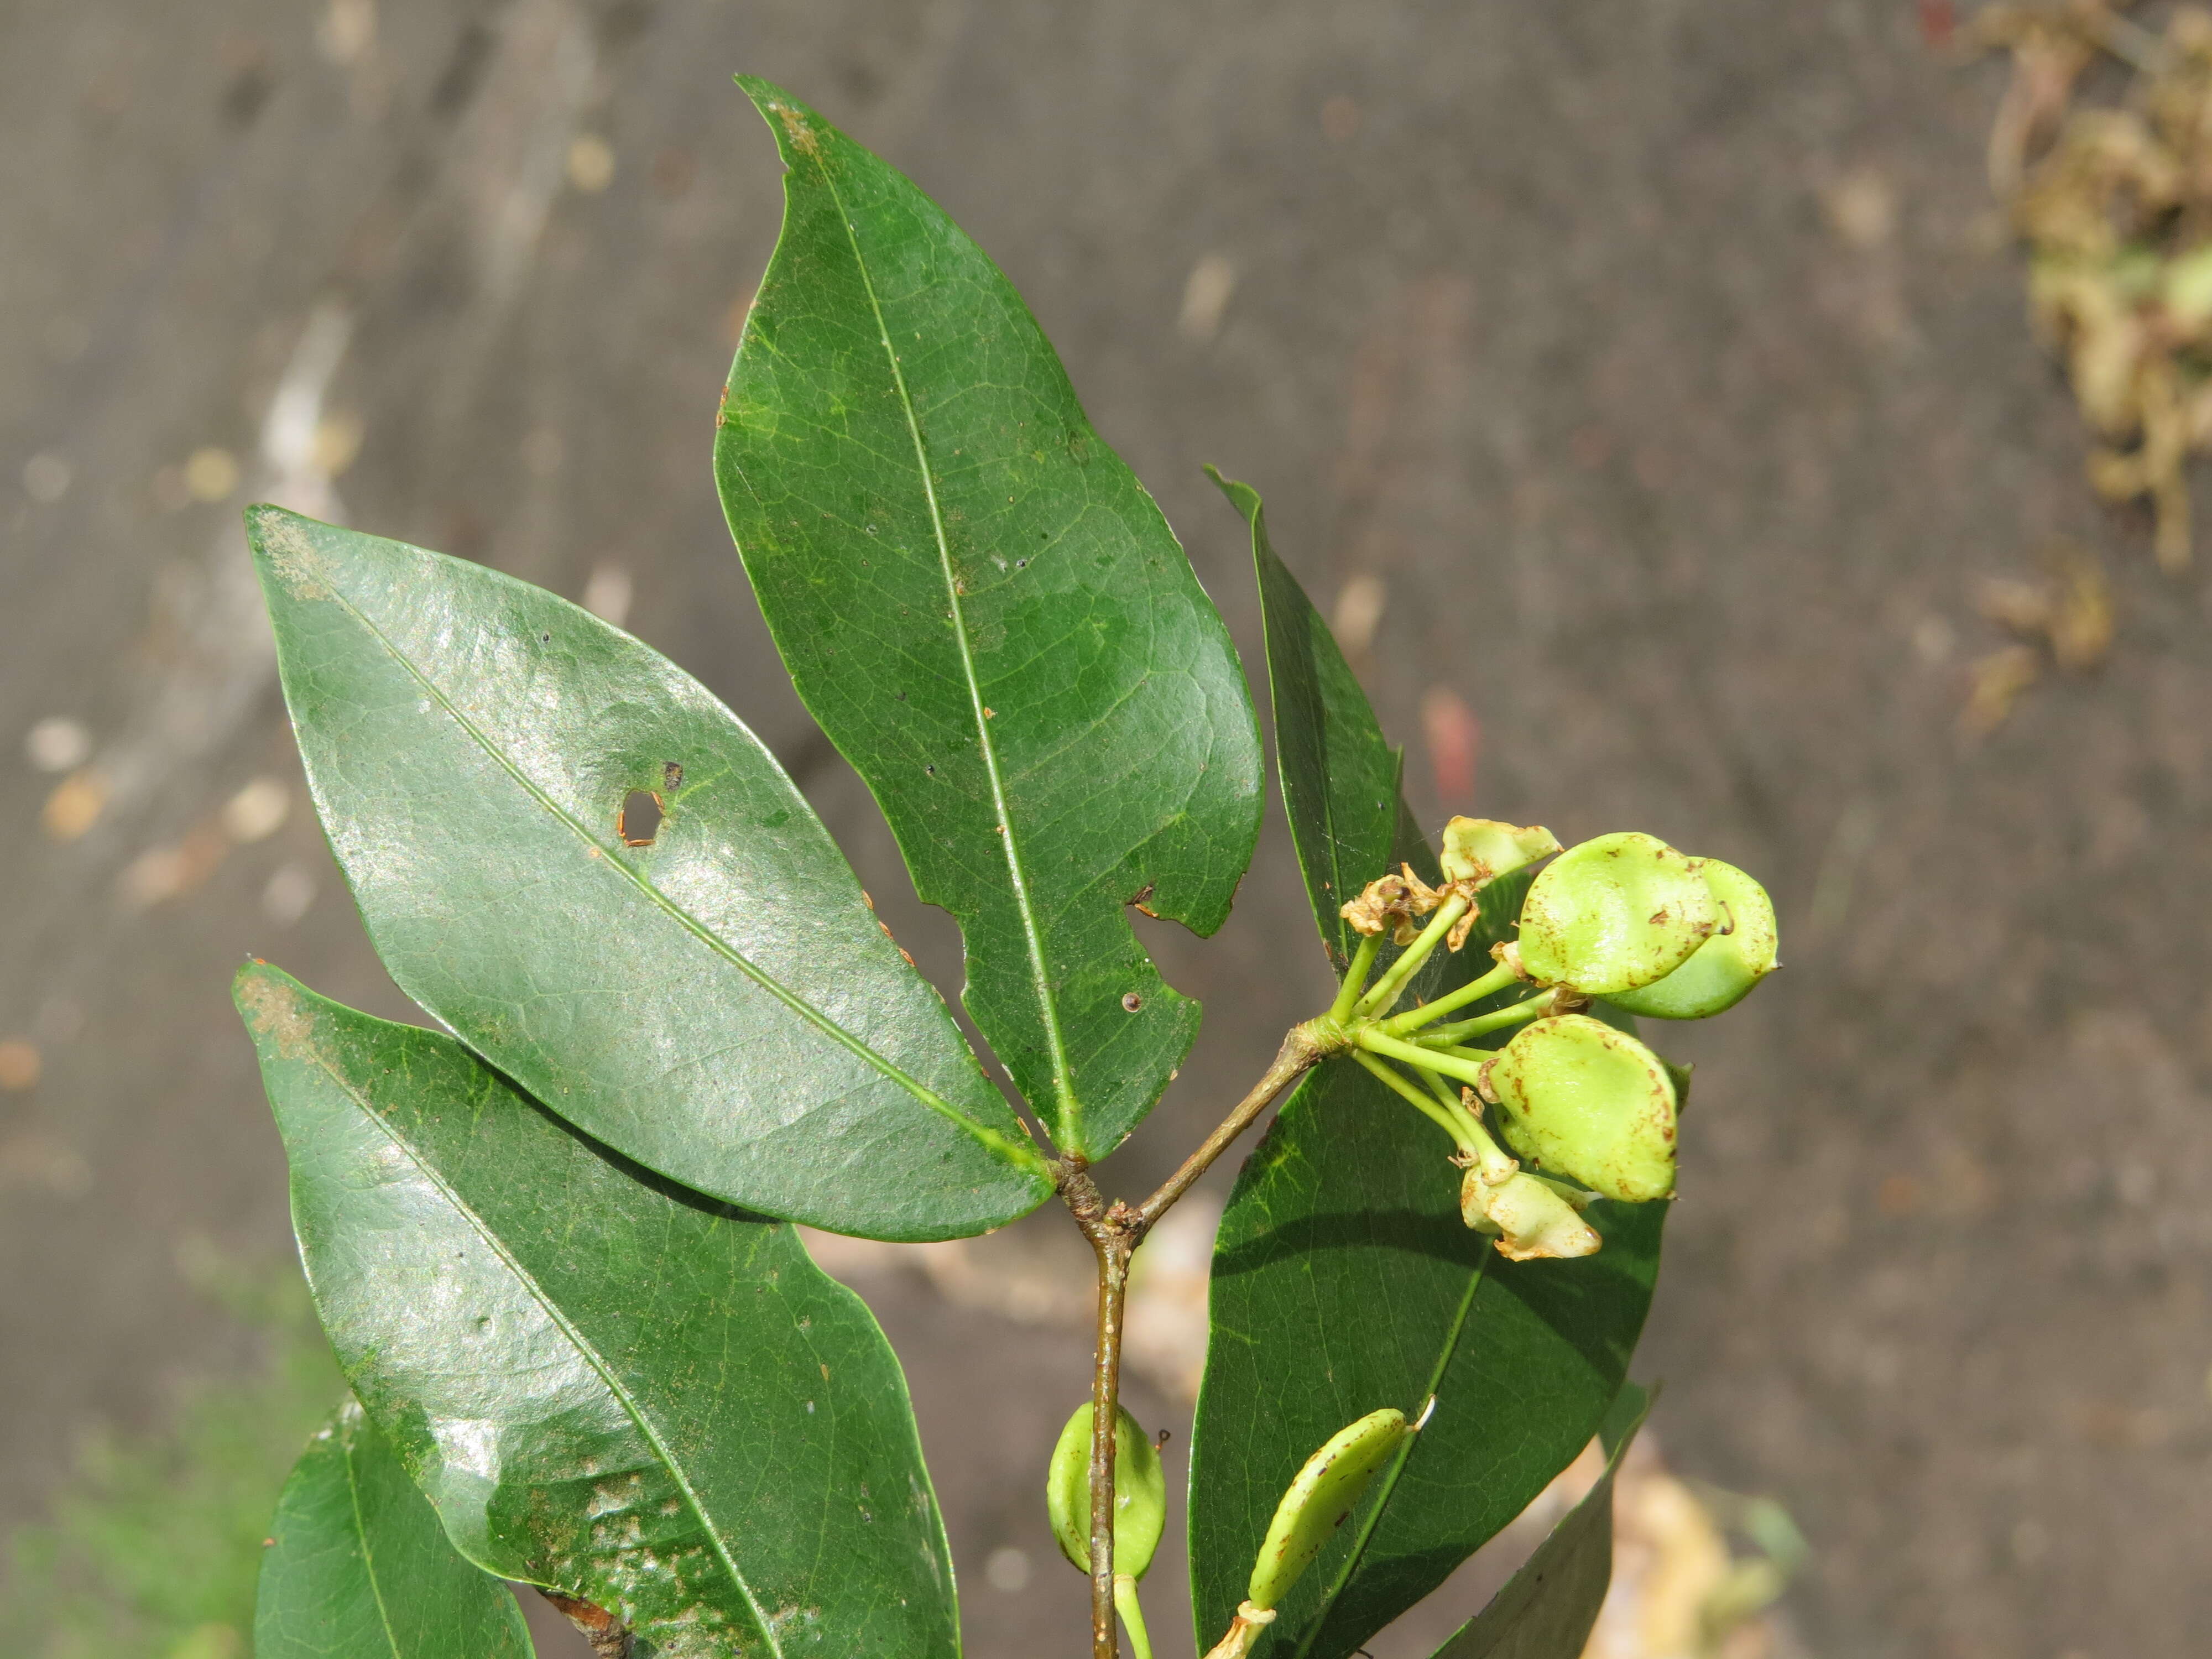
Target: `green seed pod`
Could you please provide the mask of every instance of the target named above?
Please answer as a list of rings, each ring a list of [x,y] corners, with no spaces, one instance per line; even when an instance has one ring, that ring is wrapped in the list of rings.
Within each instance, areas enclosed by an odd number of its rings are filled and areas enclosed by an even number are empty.
[[[1491,881],[1559,850],[1559,844],[1550,830],[1540,826],[1525,828],[1490,820],[1455,816],[1443,830],[1440,865],[1446,884],[1467,883],[1476,890]]]
[[[1388,1407],[1366,1415],[1333,1436],[1302,1468],[1279,1504],[1255,1559],[1249,1586],[1249,1603],[1264,1611],[1274,1608],[1357,1504],[1372,1477],[1393,1455],[1412,1430],[1401,1411]]]
[[[1607,996],[1658,981],[1681,965],[1723,923],[1722,908],[1701,875],[1699,863],[1647,834],[1625,832],[1600,836],[1568,850],[1534,878],[1523,904],[1516,949],[1521,969],[1538,984],[1562,986],[1584,996]]]
[[[1512,1149],[1546,1169],[1567,1176],[1604,1196],[1636,1203],[1671,1197],[1674,1186],[1677,1104],[1674,1086],[1662,1061],[1637,1039],[1587,1015],[1569,1014],[1534,1021],[1522,1030],[1488,1066],[1487,1085],[1500,1107],[1501,1126]]]
[[[1778,930],[1771,899],[1760,884],[1741,871],[1716,860],[1698,860],[1705,880],[1723,910],[1724,931],[1712,934],[1680,966],[1657,981],[1607,996],[1615,1006],[1636,1014],[1669,1019],[1697,1019],[1717,1014],[1734,1006],[1777,966]]]
[[[1558,1185],[1532,1174],[1516,1173],[1494,1186],[1486,1182],[1479,1168],[1469,1167],[1462,1182],[1462,1215],[1468,1227],[1498,1233],[1497,1247],[1501,1254],[1515,1261],[1544,1258],[1569,1259],[1595,1255],[1603,1244],[1601,1236],[1580,1218],[1577,1206]]]
[[[1164,1532],[1165,1515],[1164,1474],[1156,1447],[1128,1411],[1120,1407],[1116,1422],[1115,1558],[1116,1571],[1140,1579],[1149,1567]],[[1048,1464],[1047,1493],[1048,1516],[1054,1534],[1068,1560],[1081,1571],[1090,1570],[1091,1494],[1090,1462],[1093,1407],[1088,1401],[1079,1407],[1063,1428]]]

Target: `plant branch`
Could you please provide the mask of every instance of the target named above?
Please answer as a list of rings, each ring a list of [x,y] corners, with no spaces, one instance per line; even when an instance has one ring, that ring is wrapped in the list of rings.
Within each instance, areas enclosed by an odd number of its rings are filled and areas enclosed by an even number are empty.
[[[1104,1201],[1080,1156],[1066,1157],[1054,1164],[1059,1194],[1095,1252],[1099,1276],[1092,1395],[1090,1563],[1093,1659],[1118,1659],[1115,1576],[1113,1561],[1119,1389],[1126,1300],[1131,1257],[1146,1233],[1281,1091],[1331,1051],[1346,1045],[1343,1032],[1325,1018],[1291,1029],[1267,1073],[1170,1178],[1138,1206]]]
[[[1341,1035],[1318,1029],[1323,1022],[1310,1022],[1291,1029],[1267,1073],[1166,1182],[1144,1200],[1135,1212],[1140,1238],[1251,1123],[1280,1091],[1344,1042]]]
[[[1113,1559],[1120,1369],[1129,1262],[1139,1232],[1126,1204],[1105,1205],[1082,1159],[1071,1158],[1060,1165],[1059,1193],[1094,1250],[1097,1264],[1098,1290],[1092,1395],[1092,1431],[1089,1474],[1092,1651],[1095,1659],[1118,1659]]]

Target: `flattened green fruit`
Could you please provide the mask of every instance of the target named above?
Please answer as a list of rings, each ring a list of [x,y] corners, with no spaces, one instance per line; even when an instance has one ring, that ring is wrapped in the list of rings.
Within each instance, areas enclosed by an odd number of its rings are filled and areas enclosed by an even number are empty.
[[[1669,1019],[1696,1019],[1717,1014],[1734,1006],[1776,967],[1779,937],[1771,898],[1760,884],[1741,870],[1716,860],[1698,860],[1705,881],[1723,910],[1722,927],[1701,945],[1680,968],[1655,982],[1608,996],[1613,1005],[1635,1014]]]
[[[1570,1014],[1534,1021],[1514,1037],[1489,1068],[1489,1086],[1498,1102],[1506,1139],[1516,1152],[1609,1198],[1637,1202],[1668,1198],[1674,1188],[1677,1103],[1674,1086],[1662,1061],[1636,1038],[1588,1016]]]
[[[1375,1474],[1389,1460],[1412,1430],[1402,1411],[1385,1407],[1364,1416],[1333,1436],[1301,1468],[1279,1505],[1255,1562],[1248,1592],[1249,1603],[1263,1610],[1275,1607],[1355,1506]]]
[[[1559,850],[1559,844],[1550,830],[1540,826],[1525,828],[1496,821],[1455,816],[1443,831],[1440,864],[1446,883],[1471,882],[1478,887]]]
[[[1164,1531],[1165,1504],[1164,1473],[1155,1445],[1127,1408],[1118,1408],[1116,1422],[1115,1561],[1116,1573],[1140,1579],[1150,1565]],[[1088,1401],[1078,1408],[1063,1429],[1048,1464],[1047,1500],[1051,1526],[1066,1557],[1080,1570],[1090,1570],[1091,1486],[1089,1463],[1094,1407]]]
[[[1647,834],[1624,832],[1594,838],[1568,850],[1534,878],[1522,908],[1517,947],[1522,969],[1539,984],[1564,986],[1583,994],[1606,997],[1660,980],[1681,965],[1722,924],[1721,907],[1700,873],[1700,863]]]

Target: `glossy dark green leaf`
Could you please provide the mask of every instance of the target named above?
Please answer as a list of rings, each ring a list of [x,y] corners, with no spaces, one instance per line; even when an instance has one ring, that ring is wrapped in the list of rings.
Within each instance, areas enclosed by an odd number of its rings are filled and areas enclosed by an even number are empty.
[[[1270,1659],[1340,1659],[1425,1595],[1529,1502],[1587,1441],[1618,1392],[1650,1303],[1665,1206],[1596,1203],[1586,1218],[1606,1239],[1599,1254],[1579,1261],[1509,1262],[1461,1221],[1449,1139],[1362,1069],[1340,1058],[1305,1079],[1238,1176],[1217,1242],[1211,1285],[1209,1350],[1193,1437],[1189,1544],[1200,1650],[1225,1630],[1276,1503],[1308,1451],[1347,1420],[1386,1405],[1416,1414],[1433,1391],[1437,1413],[1289,1599],[1256,1651]],[[1435,862],[1404,812],[1323,811],[1340,756],[1370,786],[1384,749],[1378,726],[1309,601],[1255,526],[1285,793],[1325,942],[1335,912],[1316,872],[1380,870],[1401,857],[1431,880]],[[1416,988],[1432,995],[1489,967],[1489,945],[1510,934],[1529,878],[1516,874],[1486,887],[1474,935],[1458,954],[1441,952]],[[1256,520],[1256,501],[1246,490],[1231,495]]]
[[[1607,1461],[1598,1482],[1553,1529],[1532,1556],[1483,1609],[1437,1650],[1433,1659],[1581,1659],[1609,1589],[1613,1555],[1613,1488],[1621,1460],[1649,1413],[1652,1395],[1632,1382],[1625,1385],[1600,1431]]]
[[[848,866],[802,797],[757,739],[696,682],[645,646],[559,598],[479,566],[259,507],[248,522],[276,634],[283,683],[316,805],[375,944],[397,982],[475,1049],[562,1115],[638,1161],[715,1197],[836,1231],[902,1240],[973,1234],[1025,1212],[1049,1193],[1042,1163],[935,994],[880,929]],[[662,815],[648,845],[625,811],[656,795]]]
[[[1581,1261],[1509,1262],[1461,1221],[1449,1140],[1356,1066],[1328,1061],[1294,1096],[1240,1176],[1218,1235],[1211,1285],[1209,1351],[1194,1429],[1190,1499],[1193,1583],[1201,1650],[1225,1628],[1277,1501],[1307,1452],[1346,1420],[1387,1405],[1416,1414],[1433,1391],[1437,1411],[1409,1449],[1401,1475],[1343,1532],[1286,1601],[1259,1652],[1339,1659],[1424,1596],[1521,1510],[1586,1443],[1619,1389],[1649,1304],[1665,1206],[1595,1203],[1585,1218],[1606,1239],[1601,1252]],[[1381,1516],[1350,1578],[1344,1577],[1354,1542],[1379,1504]]]
[[[1255,846],[1262,807],[1260,747],[1244,678],[1227,634],[1152,499],[1087,422],[1057,357],[1003,273],[911,182],[777,88],[744,77],[787,165],[783,232],[747,319],[720,419],[715,464],[725,511],[764,613],[802,699],[883,807],[922,897],[957,915],[966,938],[969,1010],[1061,1147],[1101,1157],[1145,1115],[1195,1036],[1200,1010],[1162,981],[1127,923],[1131,903],[1208,934],[1222,922]]]
[[[1279,787],[1312,913],[1332,965],[1341,974],[1359,939],[1340,916],[1341,906],[1372,880],[1407,863],[1432,886],[1442,879],[1435,854],[1401,797],[1402,750],[1390,744],[1324,618],[1271,544],[1258,492],[1209,468],[1207,472],[1248,523],[1261,606]],[[1437,956],[1413,987],[1415,995],[1429,995],[1491,965],[1463,951],[1456,960]],[[1496,931],[1514,914],[1528,879],[1522,877],[1496,884],[1483,895],[1483,910]],[[1386,939],[1375,971],[1379,975],[1398,952]]]
[[[1341,971],[1359,940],[1340,915],[1340,907],[1391,866],[1385,865],[1398,841],[1401,753],[1386,740],[1368,700],[1322,615],[1271,545],[1260,495],[1249,485],[1225,478],[1210,466],[1206,471],[1249,525],[1261,606],[1279,781],[1292,841],[1317,926],[1334,964]]]
[[[686,1191],[584,1139],[444,1035],[373,1019],[315,996],[273,968],[252,964],[236,986],[291,1163],[294,1223],[319,1311],[356,1393],[437,1510],[455,1547],[487,1571],[552,1588],[617,1613],[666,1659],[727,1659],[731,1654],[952,1656],[958,1650],[951,1568],[898,1364],[866,1307],[811,1265],[789,1224],[756,1219]]]
[[[317,1433],[286,1482],[260,1571],[254,1634],[255,1659],[529,1659],[533,1649],[520,1611],[507,1586],[456,1554],[434,1512],[389,1445],[350,1399]]]

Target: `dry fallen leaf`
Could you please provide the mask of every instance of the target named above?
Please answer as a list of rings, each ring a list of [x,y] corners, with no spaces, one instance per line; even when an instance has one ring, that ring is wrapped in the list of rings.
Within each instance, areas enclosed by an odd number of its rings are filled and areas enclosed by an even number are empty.
[[[2041,658],[2033,647],[2015,643],[1978,658],[1972,665],[1969,696],[1961,717],[1961,726],[1972,735],[1981,736],[1994,730],[2008,716],[2022,694],[2041,676]]]
[[[2212,12],[2185,5],[2170,15],[2163,35],[2153,33],[2106,0],[2058,0],[2057,4],[1987,6],[1973,20],[1976,44],[2011,52],[2014,72],[1990,134],[1990,178],[2031,251],[2028,301],[2038,331],[2063,359],[2084,419],[2100,439],[2087,462],[2092,488],[2114,503],[2148,497],[2154,513],[2156,557],[2169,574],[2186,569],[2191,556],[2191,514],[2185,470],[2191,456],[2212,452]],[[2123,107],[2073,106],[2083,72],[2102,53],[2134,70]]]

